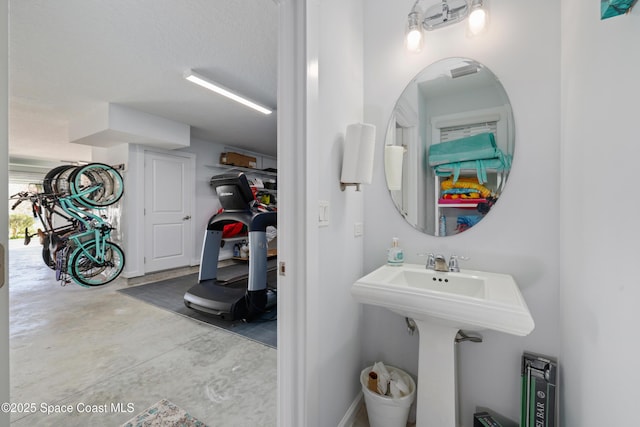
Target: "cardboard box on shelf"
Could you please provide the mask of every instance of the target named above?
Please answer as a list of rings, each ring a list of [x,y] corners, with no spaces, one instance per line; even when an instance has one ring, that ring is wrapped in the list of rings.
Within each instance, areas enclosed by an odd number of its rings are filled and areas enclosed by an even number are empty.
[[[245,155],[233,152],[224,152],[220,154],[220,164],[236,166],[248,168],[257,168],[257,162],[255,157]]]

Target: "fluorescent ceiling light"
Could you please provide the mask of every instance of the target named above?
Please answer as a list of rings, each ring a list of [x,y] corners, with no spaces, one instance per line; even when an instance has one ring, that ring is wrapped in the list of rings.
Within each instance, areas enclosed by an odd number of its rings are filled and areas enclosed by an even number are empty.
[[[246,106],[256,110],[266,115],[272,114],[272,110],[257,103],[249,99],[235,93],[231,90],[212,81],[188,69],[184,76],[187,80],[235,101]]]

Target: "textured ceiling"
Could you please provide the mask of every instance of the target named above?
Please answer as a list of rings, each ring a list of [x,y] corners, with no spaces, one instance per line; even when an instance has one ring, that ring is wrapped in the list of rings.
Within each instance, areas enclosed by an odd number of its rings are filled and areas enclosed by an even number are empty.
[[[183,73],[190,68],[267,106],[276,107],[277,81],[277,5],[269,0],[10,0],[9,58],[10,76],[10,155],[69,160],[88,160],[90,147],[68,143],[68,121],[107,103],[116,103],[190,125],[193,137],[272,155],[276,154],[276,114],[265,116],[205,90],[183,79]]]

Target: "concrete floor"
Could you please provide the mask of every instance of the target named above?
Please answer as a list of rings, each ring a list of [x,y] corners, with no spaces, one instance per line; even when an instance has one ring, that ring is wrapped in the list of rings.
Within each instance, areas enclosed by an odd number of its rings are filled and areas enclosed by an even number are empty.
[[[9,258],[11,393],[11,403],[25,404],[20,413],[11,413],[11,427],[32,426],[118,426],[165,397],[211,427],[220,426],[276,426],[277,380],[277,350],[139,301],[117,292],[119,288],[130,285],[121,279],[102,287],[87,289],[71,283],[63,288],[55,280],[54,273],[42,263],[38,242],[35,238],[29,247],[13,240],[10,245]],[[111,403],[121,405],[122,410],[110,410]]]

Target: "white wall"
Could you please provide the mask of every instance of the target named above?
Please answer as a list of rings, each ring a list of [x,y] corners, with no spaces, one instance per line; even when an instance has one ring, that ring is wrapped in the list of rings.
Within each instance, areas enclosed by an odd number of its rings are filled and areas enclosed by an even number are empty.
[[[126,168],[119,173],[123,176],[124,187],[125,191],[120,203],[108,207],[106,212],[109,217],[108,220],[115,229],[111,235],[111,240],[113,240],[124,249],[125,254],[132,253],[132,248],[138,245],[135,238],[128,238],[133,225],[121,220],[127,216],[129,212],[133,211],[135,200],[140,196],[126,190],[129,186],[130,176],[129,172],[130,168]],[[108,148],[91,147],[91,161],[103,163],[114,166],[122,164],[126,166],[129,162],[129,144],[124,143]],[[125,272],[127,267],[125,262]]]
[[[144,252],[144,242],[139,239],[140,233],[144,228],[144,219],[138,217],[144,208],[144,197],[139,196],[143,194],[144,182],[140,180],[143,175],[144,161],[141,147],[135,144],[124,143],[107,148],[92,147],[91,161],[99,162],[111,165],[124,164],[126,169],[122,173],[124,185],[124,193],[119,206],[121,214],[117,224],[111,223],[117,229],[113,231],[114,239],[119,241],[125,253],[126,262],[122,277],[136,277],[144,274],[144,266],[143,262]]]
[[[311,247],[308,254],[310,282],[306,283],[307,303],[307,394],[308,409],[305,426],[337,426],[359,390],[360,355],[359,334],[360,307],[350,296],[350,286],[362,274],[363,256],[363,237],[354,237],[354,224],[363,218],[363,199],[368,190],[358,193],[351,187],[344,192],[340,191],[339,185],[344,135],[348,124],[363,121],[362,44],[362,0],[307,1],[307,61],[310,71],[307,92],[307,166],[308,194],[295,196],[309,199],[310,218],[317,218],[318,200],[329,201],[330,222],[328,227],[319,228],[315,219],[308,224],[308,237]]]
[[[406,17],[414,1],[369,0],[364,12],[364,87],[365,121],[374,123],[380,131],[378,135],[374,183],[366,188],[365,206],[365,272],[371,271],[385,262],[386,249],[395,235],[399,237],[408,262],[425,262],[416,254],[427,252],[466,255],[472,259],[461,263],[463,267],[507,273],[514,276],[528,304],[537,327],[525,338],[485,331],[483,344],[466,343],[459,345],[459,390],[462,426],[471,426],[473,413],[477,406],[489,407],[518,422],[520,411],[520,358],[524,350],[555,356],[559,355],[559,228],[560,62],[560,5],[557,1],[517,2],[509,0],[491,0],[491,21],[488,33],[475,39],[467,38],[463,23],[428,33],[422,54],[411,54],[404,51],[403,40]],[[514,111],[516,141],[513,167],[507,187],[494,209],[479,225],[457,236],[438,238],[421,234],[405,223],[397,212],[385,187],[382,157],[384,131],[396,100],[408,82],[424,67],[438,60],[455,56],[469,57],[487,65],[501,81],[510,99]],[[403,318],[385,310],[365,306],[362,360],[363,365],[380,359],[417,374],[418,336],[408,336]]]
[[[640,152],[638,128],[640,93],[640,56],[638,43],[640,39],[640,8],[637,4],[631,14],[600,21],[599,4],[573,0],[564,0],[562,10],[562,198],[562,272],[561,301],[562,367],[561,400],[564,410],[560,426],[612,426],[635,425],[640,391],[636,386],[638,375],[636,368],[640,345],[634,337],[640,320],[640,282],[637,277],[640,235],[640,229],[635,222],[640,202],[636,196],[629,197],[628,185],[636,182]]]
[[[0,290],[0,403],[9,402],[10,390],[9,359],[9,296],[8,271],[6,271],[1,279],[6,283]],[[8,96],[8,52],[7,37],[3,37],[0,47],[0,56],[1,60],[0,69],[0,97],[3,101],[0,107],[0,182],[8,183],[8,106],[7,102]],[[0,242],[6,249],[8,246],[8,210],[0,209],[0,232]],[[0,34],[6,35],[8,31],[8,2],[4,0],[0,2]],[[0,200],[8,201],[8,186],[3,184],[0,188]],[[9,425],[9,414],[0,410],[0,425]],[[4,258],[0,258],[0,263],[7,265],[8,250],[6,250]]]

